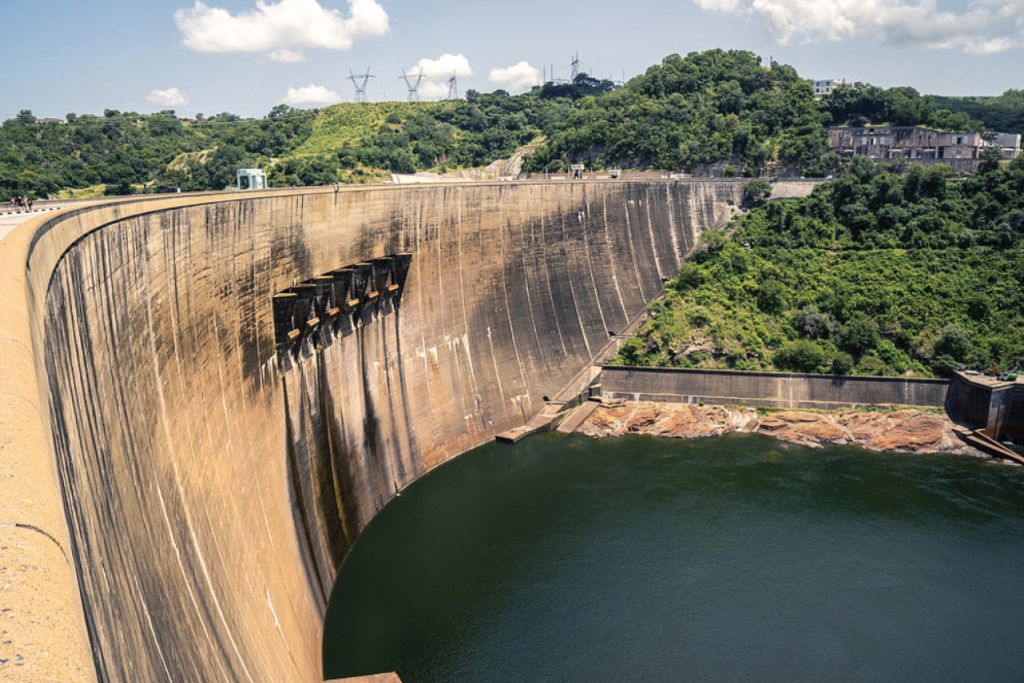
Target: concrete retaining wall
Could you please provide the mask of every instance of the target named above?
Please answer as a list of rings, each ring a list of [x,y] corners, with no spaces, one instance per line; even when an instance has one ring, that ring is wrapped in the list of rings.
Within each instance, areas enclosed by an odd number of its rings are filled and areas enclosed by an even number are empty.
[[[483,184],[221,194],[111,203],[61,213],[22,227],[0,243],[0,372],[5,379],[0,425],[0,566],[4,567],[5,635],[27,659],[15,674],[30,680],[88,680],[96,669],[104,680],[318,680],[321,676],[321,630],[327,592],[347,546],[394,494],[432,468],[524,421],[655,297],[706,226],[720,226],[738,209],[742,181]],[[394,253],[413,254],[401,307],[384,311],[286,373],[276,363],[271,296],[285,288],[343,265]]]
[[[605,397],[668,402],[701,402],[711,404],[742,404],[775,408],[832,409],[854,406],[896,405],[941,407],[945,405],[949,382],[944,380],[861,377],[843,377],[786,373],[777,374],[746,372],[604,366],[599,381]]]
[[[977,427],[986,429],[998,439],[1009,438],[1018,443],[1024,443],[1024,382],[999,382],[986,377],[965,374],[957,372],[954,377],[951,388],[949,408],[957,418]]]

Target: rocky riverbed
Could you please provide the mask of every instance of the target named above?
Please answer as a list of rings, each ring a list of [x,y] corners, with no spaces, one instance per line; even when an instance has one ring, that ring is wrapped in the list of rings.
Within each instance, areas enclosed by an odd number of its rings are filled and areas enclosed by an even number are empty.
[[[978,451],[963,443],[953,431],[954,423],[943,413],[909,409],[892,411],[854,411],[834,413],[795,411],[759,413],[752,408],[640,402],[603,407],[597,409],[577,431],[589,436],[602,437],[635,434],[680,438],[703,438],[738,432],[765,434],[790,443],[813,447],[829,444],[847,444],[858,445],[871,450],[922,453],[958,453],[981,455]]]

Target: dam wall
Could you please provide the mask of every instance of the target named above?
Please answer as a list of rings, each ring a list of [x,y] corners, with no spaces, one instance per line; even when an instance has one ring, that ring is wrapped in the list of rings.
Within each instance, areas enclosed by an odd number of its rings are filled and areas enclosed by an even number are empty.
[[[0,502],[15,501],[0,527],[30,559],[11,574],[16,646],[25,652],[24,679],[164,680],[312,681],[321,679],[321,632],[326,601],[340,561],[359,533],[391,498],[429,470],[527,420],[657,296],[705,227],[722,225],[739,209],[742,181],[487,184],[278,191],[124,201],[62,212],[19,229],[0,248],[8,331],[0,340],[0,368],[11,380],[11,397],[0,416],[9,476],[0,482]],[[275,334],[273,296],[335,269],[395,254],[410,257],[401,297],[362,306],[281,360]]]
[[[603,396],[638,401],[685,403],[736,404],[787,409],[816,409],[829,410],[855,406],[901,406],[944,407],[951,382],[943,380],[872,377],[831,376],[793,373],[768,373],[733,371],[604,366],[598,380]]]

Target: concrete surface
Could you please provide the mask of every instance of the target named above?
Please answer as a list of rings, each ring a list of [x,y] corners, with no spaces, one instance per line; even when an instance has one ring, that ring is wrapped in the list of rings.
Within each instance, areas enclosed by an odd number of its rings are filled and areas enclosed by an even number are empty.
[[[904,406],[941,407],[945,405],[950,384],[948,380],[813,375],[794,373],[774,373],[604,366],[598,379],[605,397],[631,400],[677,403],[704,403],[716,405],[739,404],[774,408],[831,409],[853,406]]]
[[[381,507],[424,472],[528,419],[643,310],[707,226],[721,226],[737,209],[742,181],[487,184],[276,191],[127,200],[64,211],[22,224],[0,243],[0,468],[0,576],[4,639],[23,660],[0,666],[4,680],[192,680],[309,681],[322,679],[320,640],[327,595],[344,552]],[[369,311],[323,348],[310,347],[289,371],[277,365],[271,298],[278,291],[343,265],[397,252],[413,254],[401,305]]]
[[[34,212],[12,213],[4,213],[0,214],[0,241],[18,226],[27,221],[40,215],[43,211],[32,211]]]
[[[951,389],[950,411],[959,419],[976,427],[984,429],[997,441],[1006,438],[1011,439],[1017,443],[1024,443],[1024,378],[1019,378],[1014,382],[1003,381],[988,376],[955,372]]]

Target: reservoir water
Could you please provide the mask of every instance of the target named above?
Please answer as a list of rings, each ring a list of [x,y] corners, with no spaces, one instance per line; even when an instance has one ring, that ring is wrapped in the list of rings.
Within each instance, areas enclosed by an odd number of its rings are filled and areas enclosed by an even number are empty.
[[[877,454],[853,448],[793,449],[765,437],[737,436],[692,442],[643,438],[594,440],[550,434],[530,438],[516,446],[489,445],[462,456],[419,481],[383,510],[358,541],[338,576],[327,614],[324,657],[327,678],[396,671],[404,681],[564,681],[787,680],[1011,681],[1024,673],[1024,469],[967,457]]]

